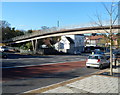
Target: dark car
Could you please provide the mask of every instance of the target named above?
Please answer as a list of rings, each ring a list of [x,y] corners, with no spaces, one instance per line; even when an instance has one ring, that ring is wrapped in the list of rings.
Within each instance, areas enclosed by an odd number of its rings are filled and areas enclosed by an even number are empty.
[[[113,52],[113,53],[115,56],[115,58],[120,58],[120,51],[115,51],[117,52]]]
[[[7,58],[7,54],[4,52],[0,52],[0,57],[3,58]]]
[[[120,56],[120,51],[118,52],[115,53],[116,56]]]
[[[115,53],[115,57],[120,64],[120,51],[119,51]]]

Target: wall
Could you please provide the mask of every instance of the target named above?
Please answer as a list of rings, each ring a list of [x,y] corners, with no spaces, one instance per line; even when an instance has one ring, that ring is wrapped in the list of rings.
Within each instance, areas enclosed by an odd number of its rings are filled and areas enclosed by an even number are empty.
[[[74,52],[78,52],[76,53],[83,52],[84,51],[84,47],[85,45],[84,41],[85,37],[82,35],[64,35],[66,36],[61,36],[61,38],[60,42],[56,43],[55,45],[55,49],[59,51],[61,51],[67,53],[74,54]],[[70,43],[67,39],[66,37],[70,37],[74,42],[75,43]]]

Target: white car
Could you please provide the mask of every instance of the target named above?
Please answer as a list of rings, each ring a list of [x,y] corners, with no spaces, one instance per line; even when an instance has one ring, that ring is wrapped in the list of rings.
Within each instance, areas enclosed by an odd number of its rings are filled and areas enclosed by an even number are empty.
[[[5,52],[7,51],[12,52],[15,50],[11,47],[5,46],[0,46],[0,51],[2,52],[6,51]]]
[[[86,63],[86,67],[89,67],[87,68],[92,67],[96,67],[100,69],[104,68],[102,67],[107,67],[111,64],[110,63],[106,56],[101,54],[92,54],[94,55],[89,55],[87,60]]]
[[[6,51],[5,50],[1,45],[0,47],[0,52]]]

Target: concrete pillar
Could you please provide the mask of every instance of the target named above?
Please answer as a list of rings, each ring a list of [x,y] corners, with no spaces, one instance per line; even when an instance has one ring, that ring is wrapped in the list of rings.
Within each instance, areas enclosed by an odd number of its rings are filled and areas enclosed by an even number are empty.
[[[35,47],[34,40],[30,40],[32,41],[33,53],[35,53]]]
[[[36,52],[38,48],[38,40],[36,38],[35,43],[35,48],[34,52],[36,55]]]
[[[38,40],[36,39],[37,40],[32,40],[33,53],[36,54],[36,53],[38,46]]]

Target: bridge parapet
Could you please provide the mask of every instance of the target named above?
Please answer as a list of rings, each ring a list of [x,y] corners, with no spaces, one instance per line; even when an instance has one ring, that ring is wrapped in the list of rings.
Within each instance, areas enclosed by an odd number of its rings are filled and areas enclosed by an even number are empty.
[[[37,32],[29,33],[26,34],[21,36],[17,36],[8,40],[3,41],[5,42],[16,41],[18,40],[25,39],[33,37],[40,35],[43,35],[56,32],[64,30],[67,30],[62,28],[51,29],[53,28],[49,29],[43,30]]]
[[[29,34],[24,35],[15,37],[11,39],[14,41],[22,39],[30,38],[36,36],[45,34],[49,33],[49,30],[45,30],[45,31],[34,32]],[[53,30],[52,32],[54,32]]]

